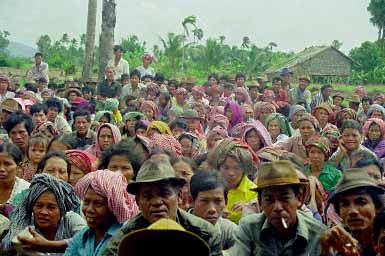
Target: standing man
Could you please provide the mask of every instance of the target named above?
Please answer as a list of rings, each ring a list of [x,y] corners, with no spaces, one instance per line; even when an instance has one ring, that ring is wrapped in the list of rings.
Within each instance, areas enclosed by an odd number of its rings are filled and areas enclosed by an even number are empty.
[[[281,85],[283,90],[288,91],[291,89],[291,85],[290,78],[291,80],[291,75],[293,75],[293,72],[288,68],[286,67],[281,70],[280,78],[281,76],[282,81]]]
[[[122,56],[124,53],[124,51],[120,45],[115,45],[113,49],[114,54],[114,58],[109,61],[107,65],[107,66],[114,67],[115,72],[114,76],[114,80],[120,80],[122,75],[125,74],[129,74],[129,66],[128,62],[124,59],[123,60]]]
[[[310,77],[306,76],[302,76],[300,77],[299,78],[299,86],[294,88],[290,89],[289,93],[290,103],[292,105],[296,105],[301,102],[305,102],[305,107],[309,113],[311,111],[310,106],[312,97],[311,92],[306,88],[309,86],[310,82]]]
[[[115,75],[115,71],[114,67],[108,66],[107,66],[105,70],[106,79],[100,83],[98,84],[97,89],[97,93],[96,93],[98,100],[109,98],[114,98],[118,99],[119,98],[121,94],[122,88],[121,84],[114,80]]]
[[[35,55],[35,62],[33,66],[30,71],[32,76],[32,79],[37,82],[39,80],[43,78],[47,81],[47,83],[49,82],[48,71],[48,64],[42,61],[42,54],[39,52],[38,51]]]

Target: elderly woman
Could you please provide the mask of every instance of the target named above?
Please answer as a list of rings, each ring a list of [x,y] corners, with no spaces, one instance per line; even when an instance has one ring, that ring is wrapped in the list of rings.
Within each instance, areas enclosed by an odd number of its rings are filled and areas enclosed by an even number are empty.
[[[167,124],[161,121],[154,121],[150,123],[147,128],[147,137],[151,137],[154,133],[161,134],[173,135],[172,131],[171,130]]]
[[[356,111],[350,108],[347,108],[343,109],[336,114],[336,124],[339,129],[343,123],[347,120],[354,120],[358,122],[359,122],[359,120],[358,115]]]
[[[266,102],[260,102],[256,104],[256,120],[258,120],[262,123],[264,124],[265,123],[267,118],[271,113],[275,113],[276,111],[276,109],[274,105],[270,103]]]
[[[377,156],[380,159],[385,157],[385,123],[382,119],[374,118],[369,118],[365,123],[363,127],[363,135],[366,138],[362,145],[374,152]]]
[[[250,190],[257,187],[248,177],[249,174],[252,178],[255,175],[257,167],[259,164],[259,159],[251,148],[246,144],[239,140],[229,139],[223,139],[216,147],[213,151],[209,153],[209,161],[212,168],[219,170],[225,181],[225,187],[227,194],[227,201],[226,208],[229,212],[228,219],[236,223],[238,223],[242,215],[242,211],[246,204],[257,197],[257,193]]]
[[[263,124],[258,121],[255,122],[247,125],[244,130],[242,137],[242,141],[243,141],[248,144],[255,153],[256,153],[265,147],[270,147],[272,146],[272,142],[269,134],[267,130]]]
[[[298,127],[297,121],[300,117],[306,113],[307,113],[305,107],[304,107],[300,105],[294,105],[290,107],[290,111],[289,116],[291,131],[292,136],[299,136],[300,134]]]
[[[312,115],[315,116],[319,123],[322,129],[327,125],[329,121],[329,116],[334,112],[329,104],[325,102],[312,109]]]
[[[231,101],[228,101],[224,107],[224,113],[227,118],[228,118],[229,122],[228,130],[231,131],[232,128],[238,124],[243,122],[243,111],[240,105],[235,102]]]
[[[96,142],[95,144],[90,146],[86,151],[91,154],[98,158],[100,158],[103,151],[110,147],[110,146],[115,144],[119,142],[121,140],[121,136],[119,128],[114,125],[107,123],[103,123],[105,124],[100,125],[97,131],[97,135]]]
[[[316,135],[310,138],[306,143],[306,149],[309,161],[309,165],[306,166],[305,173],[308,176],[315,176],[321,183],[324,189],[329,193],[336,185],[342,176],[342,172],[326,162],[330,156],[330,151],[329,142],[327,138]]]
[[[158,120],[159,116],[159,112],[158,107],[153,101],[145,101],[141,104],[140,108],[140,112],[142,112],[145,116],[147,120],[152,121]]]
[[[282,142],[286,140],[291,136],[291,132],[290,125],[286,117],[279,113],[271,113],[267,118],[265,122],[265,126],[267,129],[271,138],[272,143],[275,144]]]
[[[209,151],[213,149],[217,142],[218,141],[229,137],[228,134],[227,130],[221,126],[218,125],[209,131],[206,138],[207,138],[207,151]]]
[[[369,118],[376,118],[384,120],[385,116],[385,108],[382,106],[378,104],[372,104],[369,108],[367,116],[369,120]]]
[[[123,117],[124,124],[123,133],[123,139],[136,136],[135,130],[135,126],[137,123],[139,121],[145,118],[144,114],[140,112],[127,112]]]
[[[53,176],[66,182],[68,182],[70,174],[71,166],[70,162],[67,157],[63,152],[59,151],[51,151],[42,158],[38,165],[36,174],[37,173],[44,173],[49,174]]]
[[[71,185],[50,175],[44,174],[38,174],[32,179],[30,187],[26,196],[22,202],[16,209],[8,233],[4,239],[3,244],[5,248],[11,248],[11,243],[19,244],[21,248],[30,252],[32,251],[46,253],[41,255],[62,255],[66,248],[69,240],[80,230],[85,226],[84,220],[77,214],[73,210],[80,205],[71,186]]]
[[[238,104],[242,106],[242,105],[246,104],[247,105],[253,105],[252,101],[246,88],[244,87],[237,87],[234,91],[235,96],[235,100]]]
[[[72,256],[81,255],[102,255],[113,234],[121,227],[124,222],[135,217],[139,211],[133,195],[131,195],[126,191],[127,183],[126,179],[121,175],[108,170],[101,170],[88,174],[80,179],[75,188],[76,192],[83,201],[82,211],[87,222],[87,226],[76,234],[70,241],[64,255]]]
[[[316,118],[310,114],[306,114],[299,118],[297,122],[300,132],[300,136],[294,136],[285,141],[278,143],[277,147],[281,148],[289,152],[293,153],[301,160],[303,164],[307,164],[307,155],[305,146],[307,141],[311,136],[315,135],[320,132],[320,127],[318,122]]]
[[[69,150],[65,151],[65,153],[69,160],[71,164],[69,182],[74,188],[79,179],[80,179],[87,174],[95,170],[94,164],[96,163],[97,159],[96,157],[92,155],[85,151],[75,149],[73,150]]]

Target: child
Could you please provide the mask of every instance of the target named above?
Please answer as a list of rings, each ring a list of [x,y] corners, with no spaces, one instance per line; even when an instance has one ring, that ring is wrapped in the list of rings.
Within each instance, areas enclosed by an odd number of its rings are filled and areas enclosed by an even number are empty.
[[[20,170],[21,170],[20,177],[25,180],[27,181],[31,181],[37,170],[37,168],[38,164],[45,154],[47,153],[48,149],[48,141],[47,137],[40,133],[38,133],[30,137],[28,144],[28,161],[23,163],[22,164]]]
[[[385,123],[382,119],[376,118],[369,118],[365,123],[363,127],[363,132],[366,139],[363,143],[364,146],[374,152],[378,158],[379,159],[384,158],[385,156]]]

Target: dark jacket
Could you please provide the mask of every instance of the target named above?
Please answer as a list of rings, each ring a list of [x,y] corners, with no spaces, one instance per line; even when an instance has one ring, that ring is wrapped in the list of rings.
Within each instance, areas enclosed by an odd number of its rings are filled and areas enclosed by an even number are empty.
[[[213,225],[206,221],[200,218],[186,212],[182,210],[178,209],[177,216],[177,222],[187,230],[197,235],[206,241],[210,248],[211,252],[211,256],[215,256],[222,255],[221,238],[218,229],[215,229]],[[105,251],[102,255],[109,256],[113,256],[118,255],[118,246],[124,235],[136,230],[147,228],[151,224],[145,219],[140,212],[134,219],[130,220],[123,225],[121,229],[117,231],[108,244]],[[183,252],[180,253],[183,255]]]

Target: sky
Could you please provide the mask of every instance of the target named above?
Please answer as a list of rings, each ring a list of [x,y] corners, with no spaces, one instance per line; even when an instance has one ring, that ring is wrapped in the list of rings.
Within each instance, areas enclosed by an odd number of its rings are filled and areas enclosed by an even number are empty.
[[[168,32],[183,33],[182,21],[184,17],[194,14],[197,18],[197,25],[203,29],[205,38],[217,38],[222,35],[226,37],[225,43],[241,46],[243,36],[248,36],[253,43],[260,47],[264,47],[270,42],[275,42],[280,50],[287,51],[299,51],[304,48],[314,45],[329,45],[335,38],[343,43],[342,50],[348,52],[351,48],[359,46],[362,42],[375,40],[377,36],[377,30],[369,21],[370,15],[366,9],[370,0],[222,0],[117,0],[117,21],[115,31],[115,42],[119,43],[120,39],[134,34],[147,42],[147,46],[151,49],[154,44],[160,45],[159,37],[165,37]],[[63,33],[67,33],[72,37],[77,37],[81,34],[86,32],[86,25],[88,0],[0,0],[0,30],[6,30],[11,33],[10,40],[20,42],[35,47],[40,35],[47,34],[55,39],[59,39]],[[100,33],[101,21],[102,0],[98,0],[97,33]]]

